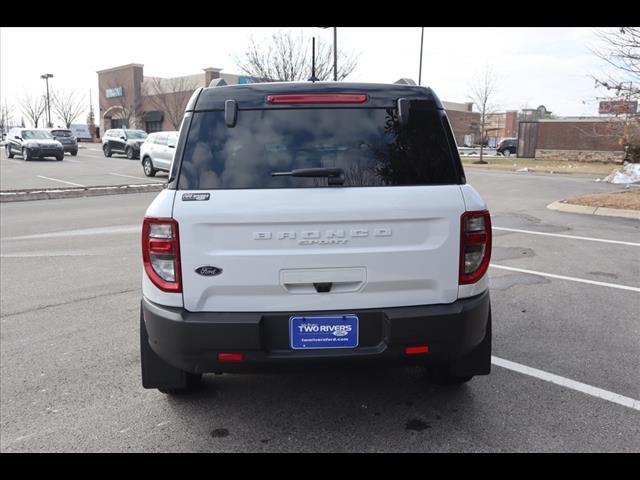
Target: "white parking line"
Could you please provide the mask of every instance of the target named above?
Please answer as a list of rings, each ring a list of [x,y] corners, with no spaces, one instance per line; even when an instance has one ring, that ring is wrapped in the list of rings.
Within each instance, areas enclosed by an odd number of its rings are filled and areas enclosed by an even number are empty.
[[[640,400],[636,400],[632,398],[624,396],[602,389],[557,375],[510,361],[498,357],[492,356],[492,364],[520,373],[546,381],[599,398],[627,407],[640,411]]]
[[[150,181],[150,179],[149,178],[133,176],[129,175],[122,174],[110,172],[109,174],[118,176],[130,178],[139,179]]]
[[[40,178],[55,181],[71,185],[76,186],[84,187],[86,185],[79,184],[72,182],[62,180],[49,177],[48,177],[37,175],[38,178]]]
[[[552,278],[577,282],[625,290],[640,292],[640,288],[624,285],[590,280],[560,275],[537,271],[505,266],[493,264],[490,264],[490,267],[506,270]]]
[[[621,241],[590,237],[579,236],[533,231],[527,230],[498,227],[493,226],[492,230],[505,231],[519,233],[539,235],[563,238],[571,239],[592,241],[599,242],[632,246],[640,246],[640,243]]]

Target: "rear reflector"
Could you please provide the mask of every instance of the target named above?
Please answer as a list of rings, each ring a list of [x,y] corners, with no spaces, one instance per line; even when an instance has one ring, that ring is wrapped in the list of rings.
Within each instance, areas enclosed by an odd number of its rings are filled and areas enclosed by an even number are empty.
[[[368,99],[368,95],[364,94],[285,94],[281,95],[267,95],[267,102],[273,104],[360,104],[365,103]]]
[[[427,344],[422,346],[416,346],[406,347],[405,350],[405,354],[408,355],[424,354],[429,352],[429,348]]]
[[[241,353],[219,353],[218,356],[218,361],[235,362],[239,361],[243,361],[243,354]]]

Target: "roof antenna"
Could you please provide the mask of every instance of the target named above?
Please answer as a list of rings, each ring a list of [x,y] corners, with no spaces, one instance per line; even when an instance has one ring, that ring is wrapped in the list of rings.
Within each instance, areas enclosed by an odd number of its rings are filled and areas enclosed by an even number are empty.
[[[315,73],[315,37],[312,37],[312,74],[308,81],[315,82],[319,80],[316,76]]]

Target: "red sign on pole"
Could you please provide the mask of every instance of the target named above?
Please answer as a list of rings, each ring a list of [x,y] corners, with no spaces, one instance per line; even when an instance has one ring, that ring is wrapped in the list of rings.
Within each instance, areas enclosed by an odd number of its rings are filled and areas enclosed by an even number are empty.
[[[638,101],[612,100],[610,101],[601,101],[599,104],[599,114],[624,114],[626,113],[633,114],[637,113],[638,107]]]

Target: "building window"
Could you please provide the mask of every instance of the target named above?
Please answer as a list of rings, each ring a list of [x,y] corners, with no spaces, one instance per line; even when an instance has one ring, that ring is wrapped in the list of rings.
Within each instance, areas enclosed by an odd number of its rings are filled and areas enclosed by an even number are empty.
[[[146,127],[146,131],[147,133],[151,133],[155,132],[162,131],[162,122],[160,121],[149,121],[145,122]]]
[[[124,119],[111,119],[111,127],[112,129],[121,128],[128,128]]]

